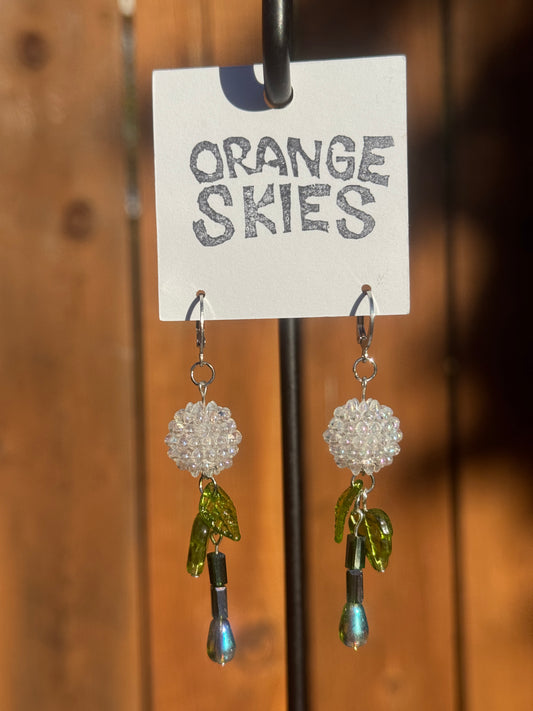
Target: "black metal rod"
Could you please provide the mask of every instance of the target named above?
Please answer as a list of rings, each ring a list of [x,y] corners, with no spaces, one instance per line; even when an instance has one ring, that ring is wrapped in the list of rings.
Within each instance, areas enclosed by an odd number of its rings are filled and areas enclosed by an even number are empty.
[[[299,352],[299,322],[295,319],[280,319],[279,324],[283,452],[283,484],[285,563],[288,711],[307,711],[306,615],[304,590],[305,586],[303,496],[301,473],[301,452]],[[290,74],[290,52],[292,0],[263,0],[262,9],[265,98],[274,109],[285,106],[293,99]]]
[[[281,108],[287,105],[292,99],[292,93],[290,73],[290,44],[291,32],[292,0],[263,0],[262,7],[262,27],[265,94],[268,103],[275,108]]]
[[[307,705],[306,615],[304,590],[305,584],[304,548],[303,491],[301,473],[300,416],[300,384],[299,371],[300,355],[299,322],[295,319],[280,319],[279,324],[283,449],[283,473],[286,603],[287,663],[288,687],[288,711],[306,711]]]

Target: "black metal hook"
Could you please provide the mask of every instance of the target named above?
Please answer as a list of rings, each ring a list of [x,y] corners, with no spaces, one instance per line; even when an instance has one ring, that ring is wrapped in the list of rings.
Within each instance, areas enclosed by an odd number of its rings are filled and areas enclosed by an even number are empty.
[[[275,108],[282,108],[292,101],[292,92],[290,72],[290,46],[292,7],[292,0],[263,0],[262,7],[262,30],[265,97],[269,105]]]

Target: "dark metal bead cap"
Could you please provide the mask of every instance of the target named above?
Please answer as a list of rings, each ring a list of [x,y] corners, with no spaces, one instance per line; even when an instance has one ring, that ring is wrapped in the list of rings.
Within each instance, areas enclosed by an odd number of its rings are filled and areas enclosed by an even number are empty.
[[[214,619],[228,619],[227,587],[217,587],[211,586],[211,593],[212,615]]]
[[[349,603],[362,603],[363,599],[363,574],[360,569],[346,570],[346,579],[347,601]]]
[[[355,569],[363,569],[365,566],[365,536],[357,536],[351,532],[347,537],[345,567],[350,570]]]
[[[223,586],[227,584],[227,574],[225,554],[218,552],[212,552],[207,554],[207,559],[210,579],[211,585],[218,587]]]

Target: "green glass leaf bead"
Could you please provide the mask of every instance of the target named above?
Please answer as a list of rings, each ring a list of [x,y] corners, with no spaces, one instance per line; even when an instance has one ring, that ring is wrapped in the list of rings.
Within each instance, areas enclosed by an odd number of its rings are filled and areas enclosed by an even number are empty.
[[[198,577],[202,572],[204,567],[206,556],[206,552],[210,530],[209,526],[205,523],[199,513],[194,520],[191,532],[187,562],[187,572],[194,577]]]
[[[234,503],[226,492],[219,486],[210,481],[205,487],[200,499],[199,510],[199,514],[206,525],[216,533],[236,541],[240,540],[241,536],[238,524],[236,509]]]
[[[355,500],[361,491],[363,486],[362,480],[356,479],[340,496],[337,501],[335,509],[335,533],[334,538],[337,543],[341,543],[343,539],[346,517]]]
[[[392,550],[392,539],[393,531],[391,522],[387,514],[382,509],[369,509],[366,513],[363,523],[365,528],[366,536],[366,556],[372,566],[379,572],[384,572],[387,567],[390,554]]]

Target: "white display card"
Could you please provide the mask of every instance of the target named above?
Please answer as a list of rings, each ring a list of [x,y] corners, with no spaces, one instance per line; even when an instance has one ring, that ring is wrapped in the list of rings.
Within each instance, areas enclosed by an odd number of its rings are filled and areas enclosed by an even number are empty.
[[[160,319],[181,320],[197,317],[196,291],[205,290],[206,319],[243,319],[350,315],[365,283],[371,285],[378,314],[400,314],[409,312],[407,168],[405,57],[388,57],[291,63],[292,102],[283,109],[269,109],[263,99],[262,66],[168,70],[154,72],[153,87]],[[364,299],[358,314],[368,312],[368,299]]]

